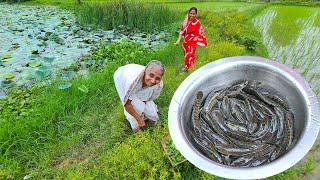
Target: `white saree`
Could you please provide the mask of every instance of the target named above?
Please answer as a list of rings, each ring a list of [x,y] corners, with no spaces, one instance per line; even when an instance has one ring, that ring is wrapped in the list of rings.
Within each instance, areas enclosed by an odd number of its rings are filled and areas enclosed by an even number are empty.
[[[142,88],[142,80],[145,70],[145,66],[134,64],[128,64],[117,69],[114,74],[114,80],[116,88],[120,98],[123,105],[125,105],[128,99],[130,99],[133,106],[139,115],[156,123],[158,120],[157,107],[154,101],[160,94],[162,89],[163,85],[162,79],[159,84],[150,87]],[[136,119],[132,116],[124,109],[124,113],[131,126],[133,130],[139,129],[138,124]]]

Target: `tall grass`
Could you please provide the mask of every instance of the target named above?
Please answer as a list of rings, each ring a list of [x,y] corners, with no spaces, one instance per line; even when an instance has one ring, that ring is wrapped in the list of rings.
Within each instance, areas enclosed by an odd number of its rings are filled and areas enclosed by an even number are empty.
[[[130,1],[126,1],[120,0],[120,1],[104,3],[85,3],[80,6],[76,6],[75,13],[78,20],[82,25],[92,25],[96,27],[100,27],[108,30],[116,28],[121,25],[124,25],[130,28],[136,28],[143,31],[150,32],[157,30],[162,30],[172,23],[176,21],[176,13],[165,5],[157,3],[149,4],[144,3],[140,2]]]
[[[302,19],[300,21],[305,20],[310,16],[312,12],[311,12],[305,7],[281,7],[281,6],[277,8],[277,13],[274,19],[271,23],[270,29],[269,32],[277,41],[275,41],[276,44],[281,46],[282,45],[286,45],[292,43],[294,43],[295,39],[299,36],[299,33],[303,27],[301,24],[298,19]]]
[[[29,1],[31,0],[0,0],[0,2],[5,2],[12,3],[16,3]]]

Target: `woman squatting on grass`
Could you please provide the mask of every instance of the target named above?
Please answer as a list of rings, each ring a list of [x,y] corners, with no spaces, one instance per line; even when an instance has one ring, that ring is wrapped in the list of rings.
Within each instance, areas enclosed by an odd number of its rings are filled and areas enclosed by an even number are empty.
[[[179,44],[182,38],[184,38],[184,41],[182,45],[183,46],[184,58],[184,64],[183,71],[187,71],[192,68],[193,68],[195,60],[195,53],[197,45],[202,46],[207,46],[207,40],[205,36],[204,35],[205,29],[202,28],[202,24],[201,23],[197,18],[197,8],[195,7],[191,7],[188,12],[181,26],[178,39],[175,43],[175,46]]]
[[[157,107],[154,101],[160,94],[163,86],[162,78],[165,71],[163,64],[159,61],[155,60],[151,60],[146,66],[135,64],[129,64],[120,67],[115,71],[114,76],[114,80],[117,91],[122,103],[124,107],[124,113],[131,126],[132,130],[136,132],[146,127],[146,123],[156,124],[158,120]]]

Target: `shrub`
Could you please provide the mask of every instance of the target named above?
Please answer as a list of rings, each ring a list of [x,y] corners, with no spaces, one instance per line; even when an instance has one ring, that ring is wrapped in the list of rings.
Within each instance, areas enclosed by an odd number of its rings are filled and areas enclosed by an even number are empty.
[[[102,63],[108,63],[112,62],[121,65],[129,63],[141,63],[139,58],[143,56],[148,52],[139,44],[123,40],[118,43],[112,44],[101,44],[98,49],[94,52],[92,58],[91,56],[91,60],[93,60],[96,62],[93,64],[97,65],[102,64],[97,62],[102,61],[104,62]]]
[[[222,41],[208,47],[207,50],[206,58],[207,62],[225,57],[238,56],[243,54],[245,50],[245,47],[240,45],[238,45],[232,42],[226,41]]]
[[[166,171],[170,166],[162,150],[161,146],[159,142],[160,141],[154,133],[149,130],[144,133],[138,133],[133,136],[131,136],[124,142],[116,146],[101,158],[107,168],[105,172],[107,177],[119,179],[142,179],[146,177],[150,178],[169,179],[170,172]]]
[[[244,46],[245,46],[246,50],[250,51],[251,52],[255,52],[258,45],[258,41],[255,37],[248,35],[241,35],[236,37],[236,43],[240,44]]]

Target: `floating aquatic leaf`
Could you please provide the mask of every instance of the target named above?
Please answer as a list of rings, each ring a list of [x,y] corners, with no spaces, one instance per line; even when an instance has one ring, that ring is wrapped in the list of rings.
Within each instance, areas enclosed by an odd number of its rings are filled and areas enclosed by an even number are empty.
[[[15,77],[12,73],[8,73],[10,74],[5,75],[5,79],[7,80],[11,80]]]
[[[68,82],[65,83],[58,86],[60,87],[57,87],[61,90],[67,89],[71,87],[72,85],[72,83]]]
[[[52,63],[53,62],[55,58],[53,57],[44,57],[43,60],[48,63]]]
[[[94,60],[89,60],[85,63],[88,65],[93,65],[97,62]]]
[[[89,91],[89,89],[84,85],[82,85],[78,87],[79,90],[85,93],[88,93]]]
[[[38,70],[43,71],[50,71],[51,68],[47,66],[40,66],[42,67],[38,67]]]
[[[34,54],[33,54],[28,57],[31,59],[36,59],[38,56]]]
[[[37,50],[31,50],[31,53],[34,54],[39,54],[39,51]]]
[[[41,67],[36,71],[35,72],[35,73],[38,77],[43,78],[44,78],[50,75],[51,73],[51,71],[46,67]]]
[[[9,88],[13,86],[9,85],[13,83],[12,82],[11,80],[3,80],[1,85],[4,85],[2,86]]]
[[[103,65],[106,64],[107,61],[103,60],[100,60],[98,61],[99,65]]]
[[[44,80],[39,83],[40,87],[47,86],[51,84],[52,84],[52,80],[48,79],[46,79]]]
[[[75,76],[77,74],[73,71],[67,71],[62,74],[63,78],[70,78]]]
[[[36,67],[41,66],[42,63],[39,61],[32,61],[27,64],[31,67]]]
[[[81,76],[85,78],[86,79],[88,79],[89,75],[89,71],[87,69],[83,69],[81,70],[80,70],[77,72],[79,76]]]
[[[12,55],[10,54],[6,54],[2,57],[2,61],[6,59],[8,59],[12,58]]]

